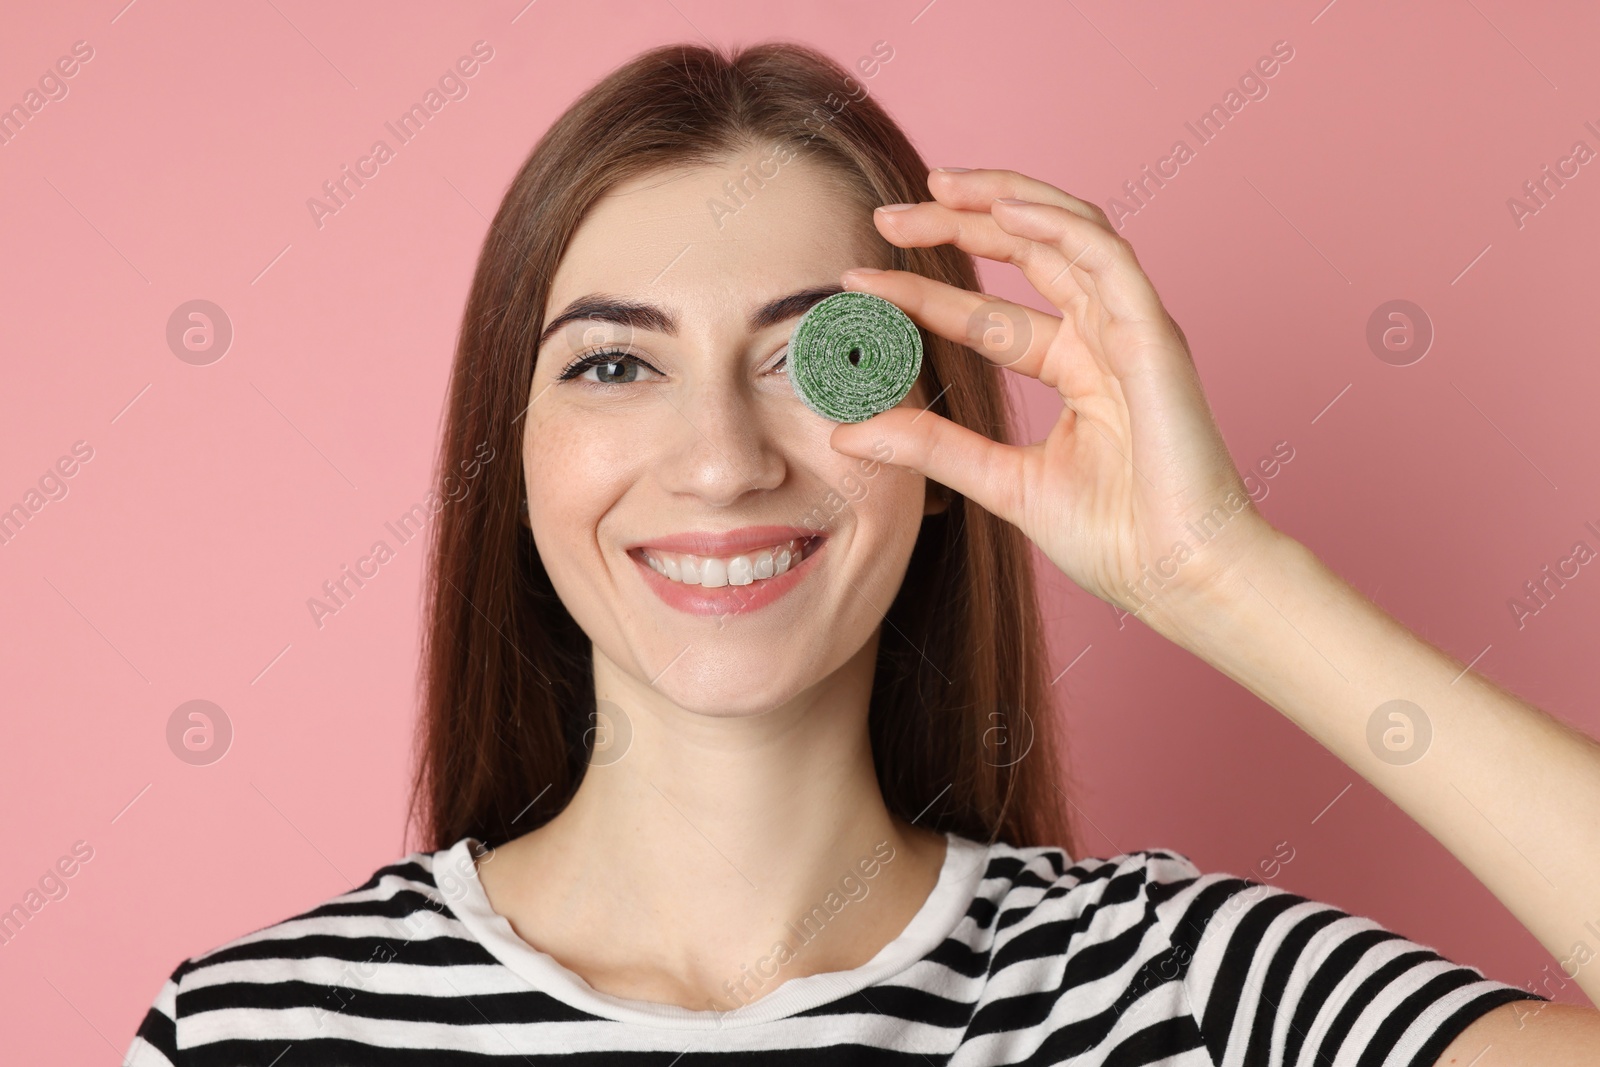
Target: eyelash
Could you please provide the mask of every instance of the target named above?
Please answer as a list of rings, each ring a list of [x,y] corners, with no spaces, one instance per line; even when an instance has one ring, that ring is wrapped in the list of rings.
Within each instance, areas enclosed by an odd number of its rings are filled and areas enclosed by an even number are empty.
[[[628,352],[608,349],[595,352],[579,357],[562,370],[558,376],[558,382],[574,379],[593,367],[615,364],[633,364],[660,374],[644,360]],[[787,351],[773,369],[774,372],[784,367],[787,361]],[[588,383],[604,388],[620,384],[636,384],[634,383],[596,383]]]
[[[558,381],[566,381],[577,377],[592,367],[603,366],[618,363],[637,365],[654,371],[655,369],[638,357],[620,350],[601,350],[578,358],[563,369],[558,377]],[[617,383],[590,383],[605,386]]]

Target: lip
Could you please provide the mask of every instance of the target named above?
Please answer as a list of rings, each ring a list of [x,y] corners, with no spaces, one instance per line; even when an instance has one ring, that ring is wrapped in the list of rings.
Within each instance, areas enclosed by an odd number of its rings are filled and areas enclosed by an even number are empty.
[[[628,554],[642,574],[645,582],[668,606],[685,613],[700,616],[724,616],[751,613],[769,605],[793,590],[815,568],[817,559],[825,550],[829,539],[811,530],[778,537],[777,542],[760,539],[770,534],[751,535],[746,531],[788,531],[790,527],[755,527],[733,533],[745,539],[757,537],[741,548],[704,553],[707,555],[733,555],[749,548],[762,547],[794,537],[806,537],[816,543],[807,546],[808,554],[781,575],[742,586],[726,586],[709,589],[702,586],[676,582],[659,573],[643,560],[643,547],[659,548],[665,551],[693,551],[668,547],[676,540],[700,535],[678,535],[678,539],[668,539],[630,548]]]
[[[640,549],[656,549],[667,552],[692,554],[701,557],[729,557],[772,546],[797,538],[808,538],[823,536],[817,530],[791,526],[763,525],[742,527],[731,531],[692,531],[658,537],[628,545],[627,550],[631,555]]]

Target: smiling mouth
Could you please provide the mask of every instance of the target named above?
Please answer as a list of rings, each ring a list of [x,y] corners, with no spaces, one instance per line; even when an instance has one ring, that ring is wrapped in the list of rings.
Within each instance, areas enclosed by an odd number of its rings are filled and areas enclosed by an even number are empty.
[[[669,552],[654,548],[638,548],[630,550],[631,555],[671,582],[708,588],[755,585],[781,576],[814,553],[823,540],[821,534],[790,539],[758,550],[724,557],[699,556],[688,553]]]

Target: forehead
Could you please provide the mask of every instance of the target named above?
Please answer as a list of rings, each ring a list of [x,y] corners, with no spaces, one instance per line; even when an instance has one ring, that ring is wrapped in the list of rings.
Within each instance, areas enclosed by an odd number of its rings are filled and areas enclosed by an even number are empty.
[[[621,184],[595,203],[579,226],[553,278],[546,309],[546,320],[573,300],[590,293],[631,296],[694,313],[744,315],[751,305],[811,283],[837,283],[839,273],[852,266],[888,266],[888,244],[873,229],[869,209],[848,193],[836,172],[803,156],[804,148],[748,150],[723,162],[656,173]],[[795,154],[782,163],[784,150]]]

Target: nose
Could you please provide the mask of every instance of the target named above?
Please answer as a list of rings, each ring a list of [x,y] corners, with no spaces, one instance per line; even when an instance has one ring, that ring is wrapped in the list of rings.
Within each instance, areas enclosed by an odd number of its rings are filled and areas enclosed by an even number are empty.
[[[764,412],[754,396],[731,381],[701,382],[669,399],[676,412],[665,434],[666,449],[657,466],[659,480],[668,491],[694,495],[710,506],[725,507],[738,502],[745,494],[779,487],[785,477],[786,461],[774,435],[769,412]]]

